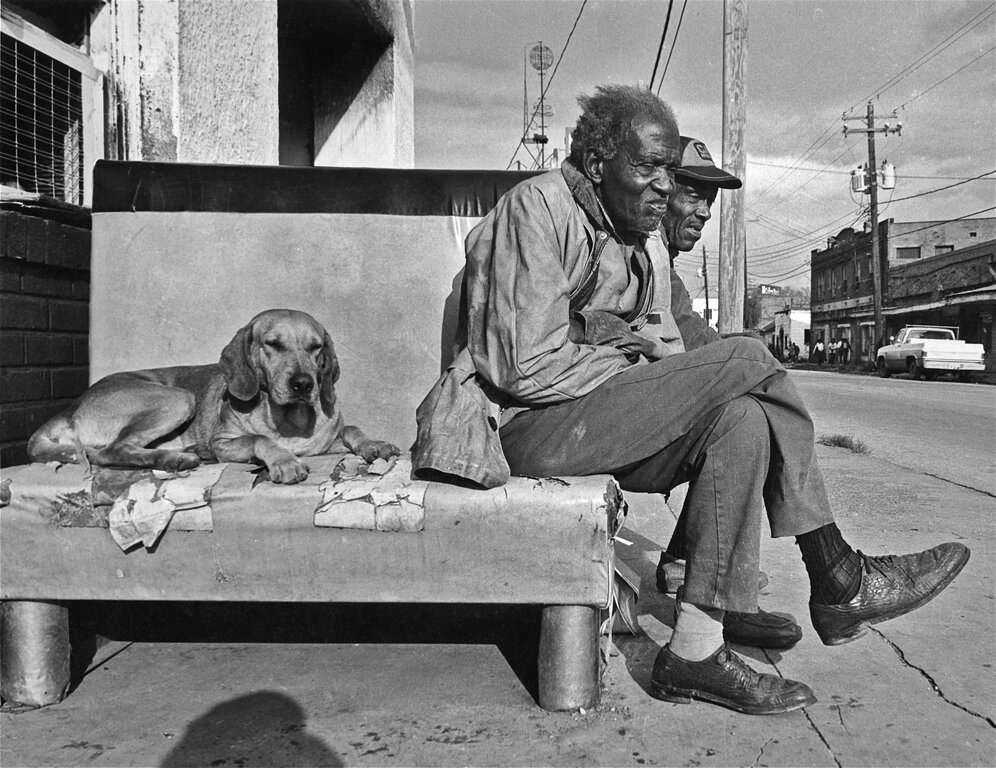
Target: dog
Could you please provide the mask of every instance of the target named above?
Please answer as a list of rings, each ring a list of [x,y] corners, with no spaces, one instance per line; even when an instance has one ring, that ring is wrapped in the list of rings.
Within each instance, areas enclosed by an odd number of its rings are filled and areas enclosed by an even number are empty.
[[[157,469],[173,472],[190,469],[209,459],[225,462],[262,462],[275,483],[296,483],[306,479],[310,468],[298,457],[326,453],[343,447],[369,461],[400,455],[400,448],[388,442],[370,439],[356,426],[346,426],[333,390],[340,371],[330,334],[312,316],[297,310],[271,309],[257,315],[224,347],[218,364],[161,368],[113,373],[96,382],[68,409],[43,424],[30,438],[28,452],[32,460]]]

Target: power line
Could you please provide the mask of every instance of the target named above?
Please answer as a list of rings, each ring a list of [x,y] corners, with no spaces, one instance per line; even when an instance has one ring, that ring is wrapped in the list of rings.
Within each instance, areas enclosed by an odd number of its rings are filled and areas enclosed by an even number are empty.
[[[898,198],[890,198],[889,203],[912,199],[928,195],[953,188],[973,181],[980,180],[988,176],[996,174],[996,169],[972,178],[963,180],[946,186],[907,196]]]
[[[914,233],[934,228],[940,225],[975,217],[981,214],[996,210],[996,206],[993,206],[957,217],[941,221],[931,222],[922,227],[915,229],[906,231],[902,233],[904,237]],[[810,266],[807,259],[807,263],[780,275],[753,275],[761,279],[782,279],[801,274],[805,267]]]
[[[770,244],[763,248],[774,248],[781,245],[799,241],[800,245],[761,253],[759,248],[752,252],[758,257],[753,263],[769,263],[781,260],[789,257],[795,253],[802,243],[815,240],[817,233],[834,227],[836,223],[852,215],[847,214],[810,232],[803,233],[799,236],[783,242]],[[943,191],[975,181],[979,181],[996,174],[996,169],[973,177],[959,179],[956,183],[898,198],[890,198],[887,204],[921,197]],[[860,218],[864,215],[864,211],[857,217]]]
[[[866,102],[874,96],[879,95],[910,75],[930,59],[935,57],[944,50],[996,12],[996,3],[981,12],[960,27],[926,53],[907,66],[880,86],[850,107],[847,111],[852,111],[859,105]]]
[[[657,71],[664,45],[670,21],[673,4],[673,0],[668,0],[668,5],[663,29],[650,81],[650,86],[649,90],[653,90],[653,84],[657,74]]]
[[[904,108],[918,99],[922,97],[927,93],[956,75],[986,55],[996,50],[996,46],[993,46],[941,80],[935,83],[908,101],[893,110],[897,111]]]
[[[670,62],[674,52],[687,4],[687,0],[684,0],[681,11],[672,41],[671,47],[664,68],[656,94],[659,96],[660,90],[669,67]]]
[[[564,45],[551,74],[547,80],[536,106],[532,114],[511,158],[505,170],[509,169],[514,161],[519,149],[523,145],[522,141],[528,132],[528,127],[535,118],[541,104],[552,83],[557,71],[571,40],[583,12],[587,4],[587,0],[583,0],[577,16],[568,35]]]
[[[932,49],[895,75],[857,104],[867,101],[871,96],[882,92],[903,79],[928,60],[939,54],[944,48],[948,47],[981,23],[994,13],[996,9],[992,6],[981,11],[939,43]],[[779,176],[755,198],[755,204],[761,200],[785,178],[812,154],[824,146],[832,136],[835,125],[831,125],[818,135],[811,144],[803,153],[794,166],[789,166],[788,170]],[[972,60],[970,64],[982,56]],[[846,111],[854,110],[855,106]]]

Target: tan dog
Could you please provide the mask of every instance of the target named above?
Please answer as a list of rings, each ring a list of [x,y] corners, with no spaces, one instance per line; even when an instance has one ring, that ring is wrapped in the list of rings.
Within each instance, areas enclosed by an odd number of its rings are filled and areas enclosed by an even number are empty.
[[[330,334],[311,315],[295,310],[277,309],[261,312],[239,331],[222,352],[219,364],[142,370],[110,374],[92,385],[71,408],[48,421],[32,435],[27,449],[33,461],[81,462],[81,452],[93,465],[149,467],[172,471],[194,468],[204,459],[235,462],[262,461],[274,483],[296,483],[306,478],[310,469],[297,457],[324,453],[343,447],[369,461],[399,455],[399,448],[387,442],[368,439],[359,428],[345,425],[332,388],[340,373]]]

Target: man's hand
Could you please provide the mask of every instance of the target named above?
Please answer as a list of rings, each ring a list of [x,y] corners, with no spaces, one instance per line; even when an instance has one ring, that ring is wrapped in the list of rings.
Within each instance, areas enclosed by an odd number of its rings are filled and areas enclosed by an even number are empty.
[[[569,338],[571,342],[614,347],[621,351],[631,362],[635,362],[641,355],[651,360],[658,359],[656,344],[650,339],[633,332],[623,319],[608,312],[595,310],[572,313],[570,321]]]

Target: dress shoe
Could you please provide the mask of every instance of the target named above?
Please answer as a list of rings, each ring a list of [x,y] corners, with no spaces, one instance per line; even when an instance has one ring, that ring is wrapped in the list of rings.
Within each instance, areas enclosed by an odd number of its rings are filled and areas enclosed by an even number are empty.
[[[684,583],[685,561],[676,559],[662,552],[656,571],[656,583],[658,591],[665,594],[673,593]],[[757,588],[759,591],[767,587],[769,580],[768,576],[764,571],[759,571]]]
[[[824,645],[839,645],[855,640],[867,632],[868,626],[905,614],[927,603],[943,590],[957,575],[969,560],[970,550],[960,543],[946,543],[920,553],[896,556],[869,557],[858,551],[862,562],[861,585],[856,596],[848,603],[832,605],[810,604],[811,620]]]
[[[746,714],[778,714],[791,711],[814,704],[817,700],[811,689],[803,683],[756,671],[724,645],[706,659],[695,663],[676,656],[667,645],[659,652],[652,670],[650,692],[653,697],[674,703],[688,703],[693,699],[714,703]]]
[[[746,613],[730,611],[725,612],[723,622],[723,635],[726,642],[766,649],[786,649],[795,645],[802,637],[801,627],[790,618],[766,612],[759,607],[757,613]],[[683,596],[683,585],[677,588],[675,599],[675,621]]]

